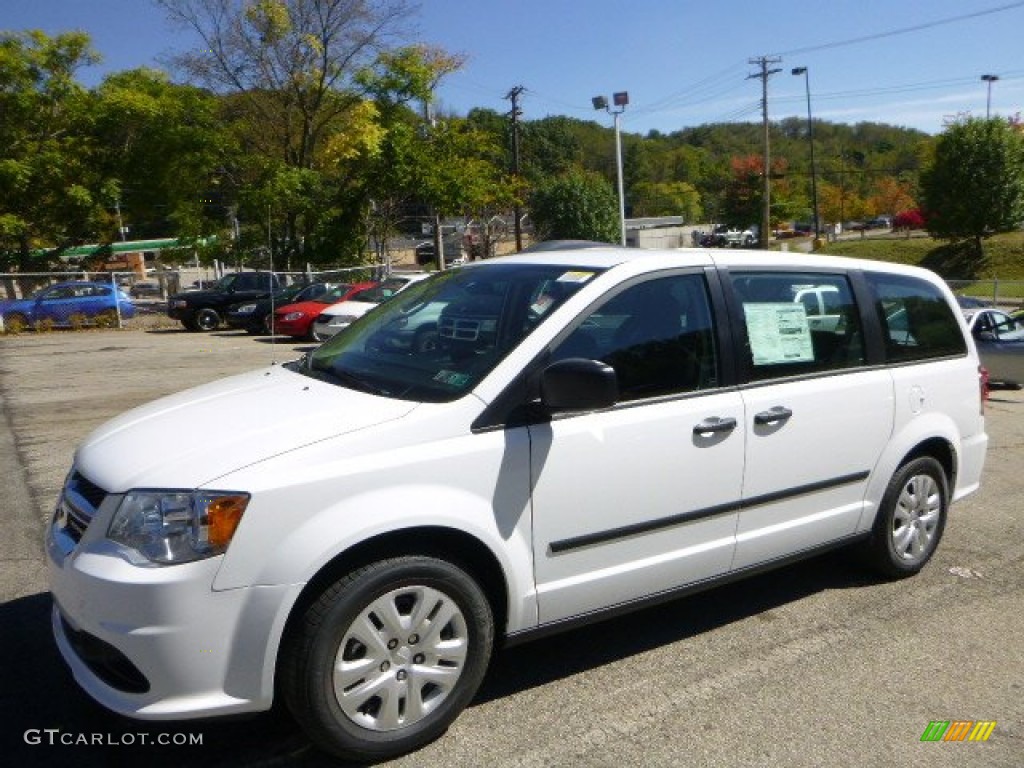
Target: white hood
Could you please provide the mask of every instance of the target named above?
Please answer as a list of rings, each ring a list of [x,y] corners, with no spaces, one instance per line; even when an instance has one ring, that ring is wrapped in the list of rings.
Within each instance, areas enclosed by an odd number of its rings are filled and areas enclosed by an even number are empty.
[[[416,403],[378,397],[315,380],[278,366],[227,378],[160,399],[127,412],[99,427],[84,440],[76,454],[76,466],[88,479],[110,492],[123,492],[133,488],[170,488],[189,489],[203,486],[232,471],[300,447],[403,417],[416,407]]]

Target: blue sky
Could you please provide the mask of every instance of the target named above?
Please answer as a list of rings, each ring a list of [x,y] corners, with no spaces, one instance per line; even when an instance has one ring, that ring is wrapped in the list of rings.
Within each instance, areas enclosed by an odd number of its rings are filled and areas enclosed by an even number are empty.
[[[796,66],[808,67],[814,117],[839,122],[878,121],[939,133],[945,120],[960,113],[985,115],[987,90],[982,73],[1000,77],[991,87],[992,113],[1008,116],[1024,112],[1024,0],[761,0],[720,0],[701,3],[683,0],[422,0],[418,15],[409,19],[410,38],[433,43],[466,57],[466,67],[443,83],[437,95],[442,109],[462,114],[475,105],[505,112],[510,106],[503,98],[514,85],[526,88],[520,104],[527,120],[558,114],[612,124],[610,116],[593,111],[591,96],[628,90],[630,103],[621,119],[624,132],[671,131],[710,122],[760,120],[760,81],[747,77],[757,69],[748,60],[764,55],[781,57],[780,71],[769,80],[770,119],[806,115],[805,80],[789,73]],[[0,30],[42,29],[50,34],[77,28],[89,33],[104,62],[81,73],[82,82],[94,86],[106,72],[158,64],[160,55],[193,46],[196,41],[168,25],[160,9],[147,0],[0,0]]]

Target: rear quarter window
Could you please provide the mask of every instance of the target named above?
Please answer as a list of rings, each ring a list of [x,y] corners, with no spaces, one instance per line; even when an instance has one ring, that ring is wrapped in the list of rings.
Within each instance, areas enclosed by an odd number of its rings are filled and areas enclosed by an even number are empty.
[[[894,362],[944,357],[967,354],[966,342],[953,310],[942,291],[935,285],[925,280],[911,276],[866,273],[865,277],[875,293],[875,306],[883,332],[887,359]]]

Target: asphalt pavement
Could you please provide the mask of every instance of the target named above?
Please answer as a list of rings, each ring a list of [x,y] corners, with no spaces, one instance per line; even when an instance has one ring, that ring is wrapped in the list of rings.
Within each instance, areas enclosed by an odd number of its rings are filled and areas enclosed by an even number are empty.
[[[840,554],[819,558],[706,593],[498,653],[480,695],[448,732],[431,746],[389,764],[404,767],[661,766],[974,766],[1020,768],[1024,760],[1024,392],[994,392],[987,410],[991,442],[982,490],[953,507],[943,541],[933,561],[915,578],[893,582],[876,580]],[[28,766],[324,766],[337,764],[314,749],[285,712],[277,710],[248,719],[155,724],[132,721],[106,712],[77,689],[52,644],[41,540],[75,446],[91,429],[130,406],[222,376],[293,358],[309,346],[226,331],[203,335],[160,327],[152,330],[63,332],[0,338],[0,470],[4,479],[0,516],[6,535],[0,537],[0,751],[7,765]],[[987,742],[921,742],[930,722],[996,721]]]

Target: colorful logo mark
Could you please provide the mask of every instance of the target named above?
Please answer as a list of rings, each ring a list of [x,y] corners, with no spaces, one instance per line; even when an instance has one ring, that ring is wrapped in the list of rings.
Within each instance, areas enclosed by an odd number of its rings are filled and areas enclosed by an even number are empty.
[[[930,721],[919,741],[924,742],[935,742],[939,741],[954,742],[970,741],[977,742],[988,741],[996,725],[996,721]]]

